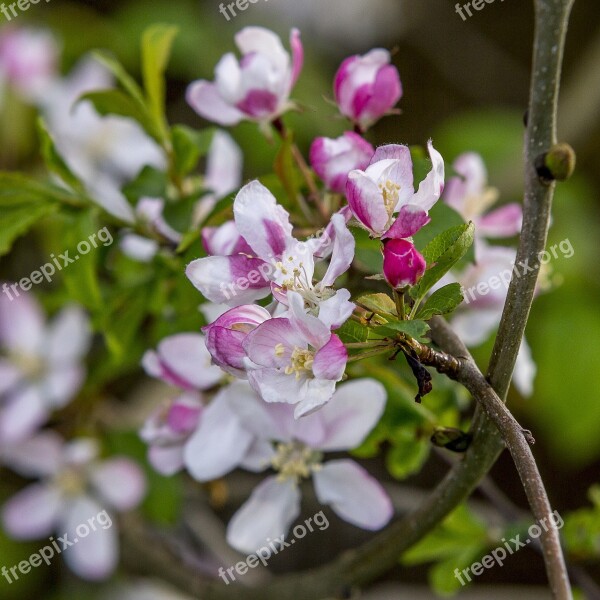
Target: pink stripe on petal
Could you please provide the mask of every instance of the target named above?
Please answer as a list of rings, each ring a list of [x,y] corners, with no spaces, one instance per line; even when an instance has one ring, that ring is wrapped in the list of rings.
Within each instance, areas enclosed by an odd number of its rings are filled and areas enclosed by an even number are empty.
[[[394,223],[391,227],[382,237],[382,239],[392,238],[397,239],[404,238],[408,238],[412,236],[431,221],[427,213],[419,207],[412,205],[404,205],[401,209]]]
[[[343,343],[337,335],[332,334],[329,342],[318,351],[315,355],[313,365],[313,372],[316,378],[337,381],[341,379],[345,371],[348,355],[347,351]]]

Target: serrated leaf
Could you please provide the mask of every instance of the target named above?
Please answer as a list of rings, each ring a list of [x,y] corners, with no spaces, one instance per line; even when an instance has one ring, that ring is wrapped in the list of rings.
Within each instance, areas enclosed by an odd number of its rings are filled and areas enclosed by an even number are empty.
[[[381,293],[374,294],[369,294],[359,297],[356,301],[356,303],[370,311],[382,315],[395,315],[397,316],[395,303],[387,294]]]
[[[173,42],[178,31],[178,27],[167,25],[160,24],[149,27],[144,33],[142,39],[142,72],[150,113],[154,121],[165,139],[167,135],[165,111],[165,72],[171,52]]]
[[[474,224],[470,223],[454,227],[437,236],[421,251],[427,263],[427,269],[419,283],[410,290],[411,296],[416,299],[423,298],[427,291],[449,271],[466,253],[472,245],[474,237]]]
[[[418,311],[417,318],[427,321],[436,315],[446,315],[451,313],[461,304],[464,299],[460,283],[451,283],[435,291],[427,300],[425,305]]]
[[[391,321],[383,325],[376,327],[372,330],[375,333],[386,336],[394,336],[399,333],[403,333],[420,341],[424,339],[425,334],[430,330],[429,325],[421,320],[406,320],[402,321]]]
[[[353,320],[348,320],[338,329],[335,332],[344,343],[358,343],[367,342],[369,335],[369,329],[365,327]]]
[[[40,140],[40,150],[48,171],[56,176],[72,189],[81,193],[85,192],[84,186],[74,174],[65,162],[57,150],[53,139],[49,132],[43,119],[39,118],[37,122],[38,133]]]

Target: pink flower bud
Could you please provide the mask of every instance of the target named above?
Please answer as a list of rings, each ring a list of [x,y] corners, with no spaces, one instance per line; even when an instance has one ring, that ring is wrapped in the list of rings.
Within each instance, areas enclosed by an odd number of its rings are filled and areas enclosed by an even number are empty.
[[[385,242],[383,253],[384,258],[383,265],[383,269],[385,277],[388,282],[393,288],[398,289],[410,285],[415,285],[425,271],[426,267],[426,263],[423,257],[416,249],[412,243],[404,239],[392,239]]]
[[[387,113],[398,102],[402,95],[402,88],[398,71],[396,67],[390,64],[391,60],[389,52],[383,49],[375,49],[362,56],[356,55],[348,58],[343,62],[335,76],[334,87],[335,97],[341,113],[350,119],[364,131],[371,125]]]
[[[355,132],[345,132],[342,136],[336,139],[321,137],[315,139],[310,150],[310,162],[317,175],[324,181],[328,188],[337,193],[344,193],[349,172],[356,169],[365,170],[375,152],[372,145]]]

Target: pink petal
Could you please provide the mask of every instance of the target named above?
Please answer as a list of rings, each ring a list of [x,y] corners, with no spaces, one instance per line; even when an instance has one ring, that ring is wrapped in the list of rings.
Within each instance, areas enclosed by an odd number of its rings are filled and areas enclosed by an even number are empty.
[[[70,541],[78,541],[64,553],[64,559],[69,568],[81,578],[93,581],[99,581],[107,579],[117,567],[119,554],[117,526],[112,517],[96,502],[84,496],[74,500],[65,507],[61,524],[61,535],[66,532]]]
[[[40,433],[35,436],[15,445],[11,444],[2,453],[3,463],[24,477],[35,478],[45,477],[55,474],[61,468],[62,462],[63,439],[56,432],[49,430]]]
[[[244,28],[235,35],[235,41],[242,54],[246,55],[255,53],[264,55],[269,59],[278,70],[284,70],[289,64],[289,56],[282,43],[280,38],[273,32],[265,28],[256,26],[249,26]]]
[[[387,394],[384,387],[377,380],[364,378],[351,381],[339,385],[333,397],[319,413],[326,429],[325,438],[318,447],[324,451],[335,451],[350,450],[359,446],[379,421],[385,408]]]
[[[521,205],[515,203],[511,203],[495,210],[482,217],[477,224],[476,230],[478,235],[486,237],[497,238],[511,237],[517,234],[521,231],[522,223],[522,209]]]
[[[388,213],[384,204],[382,193],[377,184],[365,172],[356,170],[348,174],[348,180],[346,189],[346,193],[349,205],[354,215],[365,227],[376,235],[383,233],[386,227],[389,217]]]
[[[114,458],[98,464],[91,472],[90,481],[103,499],[119,512],[133,509],[140,503],[146,493],[146,480],[140,467],[134,461],[124,458]]]
[[[6,393],[18,383],[22,376],[21,370],[6,359],[0,358],[0,395],[4,395]]]
[[[275,477],[269,477],[257,486],[248,500],[235,514],[229,523],[227,530],[227,541],[233,547],[242,552],[254,552],[266,545],[267,538],[273,540],[287,533],[291,525],[300,514],[300,493],[296,485],[288,481],[280,483]]]
[[[375,81],[372,85],[359,88],[355,97],[355,113],[363,128],[365,128],[386,114],[400,99],[402,95],[402,88],[398,71],[396,67],[392,65],[386,65],[378,71]]]
[[[253,331],[249,333],[243,343],[243,347],[251,361],[265,367],[278,368],[288,366],[292,351],[297,347],[305,349],[307,345],[307,341],[293,326],[289,319],[281,318],[274,318],[264,322]]]
[[[428,211],[438,200],[444,188],[444,182],[445,172],[444,161],[440,153],[434,148],[431,139],[428,143],[428,150],[432,163],[432,169],[421,183],[418,190],[411,200],[411,204],[419,205],[423,210]]]
[[[56,521],[63,506],[63,497],[57,488],[51,487],[45,484],[31,484],[11,498],[4,506],[2,510],[2,516],[4,527],[9,535],[17,539],[36,539],[49,536],[56,525]]]
[[[336,334],[332,334],[330,340],[315,354],[313,366],[313,372],[316,378],[335,381],[339,381],[342,377],[345,371],[348,355],[347,351],[343,343]]]
[[[44,333],[44,316],[38,303],[33,295],[23,292],[17,286],[16,291],[9,288],[7,284],[2,284],[4,290],[9,289],[11,296],[6,293],[0,294],[0,343],[7,349],[29,355],[37,355],[40,351]],[[12,301],[8,298],[12,297]]]
[[[54,365],[76,362],[87,353],[91,340],[91,333],[89,319],[83,310],[75,306],[67,306],[53,320],[49,328],[45,349],[50,362]]]
[[[323,347],[330,340],[330,330],[324,323],[317,318],[307,313],[304,307],[304,300],[299,293],[290,291],[287,295],[290,310],[289,313],[290,322],[299,335],[303,337],[313,348],[318,349]]]
[[[261,89],[254,89],[249,91],[243,99],[236,104],[236,108],[253,119],[264,120],[274,116],[279,103],[279,98],[270,91]]]
[[[168,446],[159,446],[155,445],[150,447],[148,451],[148,461],[157,472],[164,476],[171,476],[182,470],[184,466],[183,449],[183,444]]]
[[[236,225],[240,235],[244,238],[259,257],[266,261],[279,257],[290,243],[295,241],[292,235],[292,226],[289,220],[289,215],[283,207],[277,204],[276,200],[270,191],[258,181],[252,181],[241,189],[234,202],[234,216]]]
[[[355,248],[355,241],[354,237],[346,225],[345,218],[339,214],[334,214],[331,218],[334,228],[335,234],[331,259],[329,266],[321,281],[321,286],[332,286],[337,278],[348,270],[354,258]]]
[[[350,292],[345,289],[340,289],[331,297],[325,301],[320,303],[318,318],[329,328],[334,330],[338,328],[349,319],[356,307],[354,303],[350,302]]]
[[[352,460],[345,459],[327,462],[320,471],[315,472],[313,479],[317,497],[321,503],[330,505],[336,514],[346,521],[361,528],[369,530],[378,530],[385,526],[393,516],[393,506],[388,496],[380,484],[361,467]]]
[[[49,415],[49,410],[39,388],[34,386],[28,386],[17,391],[6,400],[0,410],[0,438],[5,443],[15,443],[23,440],[29,436],[39,427],[45,423]]]
[[[298,79],[302,69],[304,60],[304,51],[299,30],[295,28],[291,30],[290,39],[290,46],[292,50],[292,72],[291,85],[294,86]]]
[[[234,221],[228,221],[218,227],[202,227],[202,241],[205,249],[209,255],[218,256],[228,256],[241,253],[248,254],[252,254],[252,250],[245,240],[240,235]]]
[[[417,206],[412,204],[403,205],[395,221],[388,231],[381,237],[384,239],[389,238],[398,239],[411,237],[423,227],[428,224],[431,220],[426,211]]]
[[[240,122],[243,118],[243,114],[236,108],[227,103],[221,98],[215,85],[206,81],[199,80],[193,83],[187,88],[186,99],[188,103],[199,115],[208,120],[224,126],[234,125]]]

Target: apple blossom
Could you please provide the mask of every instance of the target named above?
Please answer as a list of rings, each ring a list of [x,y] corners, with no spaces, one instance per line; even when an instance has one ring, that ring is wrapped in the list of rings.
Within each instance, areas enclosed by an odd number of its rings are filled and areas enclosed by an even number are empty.
[[[271,31],[261,27],[245,27],[235,37],[235,42],[243,56],[239,62],[231,52],[223,56],[215,69],[215,83],[200,80],[190,84],[187,93],[187,101],[199,115],[209,120],[225,126],[234,125],[245,119],[263,123],[271,122],[293,106],[289,99],[290,93],[299,76],[303,61],[303,50],[299,31],[295,29],[291,30],[290,41],[292,57],[285,50],[279,37]]]
[[[431,170],[415,192],[413,185],[413,166],[409,148],[403,145],[388,145],[377,148],[366,171],[356,170],[349,173],[347,185],[347,196],[349,205],[355,217],[374,237],[389,238],[409,238],[430,221],[428,211],[439,199],[444,186],[444,160],[429,140],[428,149],[432,164]]]
[[[362,379],[341,384],[330,402],[320,410],[300,420],[294,420],[292,406],[279,404],[266,404],[237,397],[232,400],[248,428],[267,444],[263,445],[260,466],[264,469],[271,467],[277,472],[263,481],[233,517],[228,526],[227,539],[233,547],[243,552],[251,552],[262,546],[267,538],[275,539],[286,533],[300,512],[300,482],[312,477],[318,501],[329,506],[343,519],[363,529],[374,530],[382,528],[393,515],[392,503],[380,484],[355,462],[348,459],[338,459],[323,463],[323,453],[350,450],[358,447],[380,419],[386,403],[386,391],[380,383],[371,379]]]
[[[313,169],[324,182],[329,189],[337,193],[345,193],[346,184],[350,171],[357,169],[366,169],[375,151],[372,145],[361,136],[356,133],[349,131],[336,139],[321,137],[314,139],[310,149],[310,162]]]
[[[334,86],[335,98],[341,113],[348,118],[364,131],[393,108],[402,96],[402,88],[397,68],[391,64],[390,52],[383,49],[374,49],[362,56],[356,55],[345,59],[335,76]]]
[[[6,295],[0,296],[0,437],[5,442],[16,442],[27,437],[46,422],[53,410],[63,408],[75,395],[83,382],[85,374],[82,358],[87,352],[91,338],[87,316],[77,306],[66,306],[49,324],[45,324],[45,318],[39,305],[32,295],[22,292],[11,301]]]
[[[47,537],[54,531],[60,534],[66,533],[72,544],[64,554],[64,559],[71,570],[84,579],[99,580],[108,578],[117,566],[119,552],[117,526],[108,510],[122,512],[135,508],[145,496],[146,484],[142,471],[135,462],[125,458],[117,457],[102,461],[98,460],[98,446],[93,439],[79,439],[65,444],[58,434],[49,431],[41,433],[21,446],[21,454],[10,466],[24,476],[39,478],[41,482],[31,484],[8,500],[2,510],[2,520],[7,534],[17,539],[29,540]],[[86,537],[78,533],[80,524],[91,529]],[[108,522],[100,523],[101,514]],[[92,518],[97,518],[93,526],[89,524]]]

